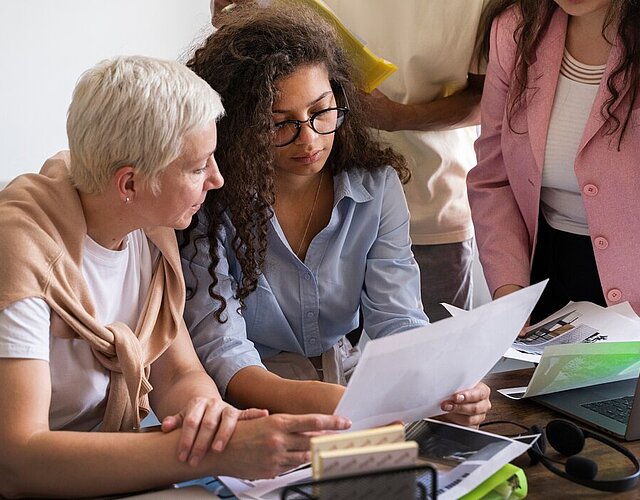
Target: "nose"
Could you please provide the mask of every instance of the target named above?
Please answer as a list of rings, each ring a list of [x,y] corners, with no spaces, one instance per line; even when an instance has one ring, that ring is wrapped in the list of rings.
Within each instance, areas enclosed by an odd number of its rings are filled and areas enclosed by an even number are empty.
[[[224,179],[219,169],[216,161],[214,155],[211,155],[208,161],[209,163],[208,175],[205,183],[203,187],[205,191],[213,189],[218,189],[222,187],[224,183]]]
[[[299,132],[295,142],[298,143],[305,144],[310,142],[314,140],[318,134],[313,129],[310,122],[310,118],[302,123],[301,121]]]

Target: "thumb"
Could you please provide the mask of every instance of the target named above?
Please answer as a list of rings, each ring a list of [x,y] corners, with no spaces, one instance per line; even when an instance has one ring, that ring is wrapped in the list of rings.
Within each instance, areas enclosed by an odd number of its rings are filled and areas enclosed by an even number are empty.
[[[176,414],[169,416],[165,417],[162,421],[161,428],[162,432],[169,432],[176,429],[181,427],[183,422],[183,418],[181,414]]]
[[[238,420],[249,420],[268,416],[269,414],[268,410],[264,409],[250,408],[251,409],[242,410],[239,415]]]

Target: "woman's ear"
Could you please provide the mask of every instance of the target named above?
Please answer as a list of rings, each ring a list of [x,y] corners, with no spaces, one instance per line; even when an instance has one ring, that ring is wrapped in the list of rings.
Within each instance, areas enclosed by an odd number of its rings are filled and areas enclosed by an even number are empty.
[[[119,168],[114,175],[113,182],[118,196],[124,204],[134,202],[136,195],[138,182],[135,169],[131,165],[126,165]]]

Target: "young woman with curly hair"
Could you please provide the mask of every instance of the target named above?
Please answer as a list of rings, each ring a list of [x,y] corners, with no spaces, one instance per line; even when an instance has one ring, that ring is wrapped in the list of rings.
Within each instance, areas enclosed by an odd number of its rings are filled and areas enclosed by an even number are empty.
[[[363,123],[363,111],[351,67],[331,27],[310,10],[280,0],[266,7],[247,1],[219,19],[220,28],[197,50],[188,65],[221,94],[227,113],[219,123],[218,163],[226,181],[218,196],[209,196],[190,228],[182,236],[183,264],[191,296],[186,305],[186,317],[199,357],[228,399],[240,405],[255,405],[275,411],[333,411],[343,392],[345,374],[357,359],[357,349],[352,348],[344,336],[362,324],[372,339],[428,324],[420,302],[419,273],[411,251],[408,211],[401,184],[410,176],[402,157],[377,142]],[[482,384],[443,403],[443,411],[451,411],[455,421],[471,424],[479,423],[488,409],[488,388]]]
[[[627,301],[640,314],[640,267],[637,260],[640,233],[638,223],[640,208],[636,201],[640,187],[640,92],[640,3],[635,0],[500,0],[492,6],[493,28],[487,23],[485,46],[491,47],[482,103],[482,134],[476,144],[478,164],[468,175],[469,195],[483,269],[494,299],[547,277],[551,280],[532,314],[532,321],[540,320],[572,301],[586,300],[605,306]]]

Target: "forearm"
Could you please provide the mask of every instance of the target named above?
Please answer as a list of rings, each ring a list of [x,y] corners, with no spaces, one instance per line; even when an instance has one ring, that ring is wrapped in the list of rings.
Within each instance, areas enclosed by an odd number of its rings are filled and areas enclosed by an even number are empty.
[[[301,381],[284,379],[260,367],[250,366],[239,371],[228,384],[226,396],[229,402],[239,407],[250,407],[265,408],[274,413],[292,413],[296,414],[311,413],[317,413],[332,414],[344,391],[343,386],[316,381]]]
[[[409,104],[393,103],[385,118],[381,120],[382,129],[393,131],[404,130],[435,131],[448,130],[480,124],[480,110],[479,106],[481,93],[471,89],[467,89],[459,93],[425,103]]]
[[[222,399],[216,385],[203,369],[198,368],[191,371],[178,375],[161,391],[153,391],[150,393],[152,406],[157,415],[161,419],[168,415],[173,415],[181,411],[186,407],[188,402],[194,398],[201,398]]]
[[[176,482],[214,474],[227,474],[231,472],[223,468],[224,454],[209,453],[200,465],[195,468],[178,461],[176,452],[180,432],[162,433],[116,433],[49,431],[35,432],[26,439],[17,439],[5,446],[0,468],[1,495],[12,496],[99,496],[160,487]]]

